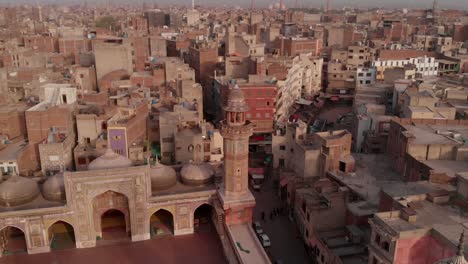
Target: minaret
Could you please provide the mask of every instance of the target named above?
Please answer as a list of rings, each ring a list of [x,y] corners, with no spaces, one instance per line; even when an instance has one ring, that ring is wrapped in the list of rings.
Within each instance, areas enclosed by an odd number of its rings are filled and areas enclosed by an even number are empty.
[[[432,11],[434,17],[436,13],[438,8],[438,0],[433,0],[433,4]]]
[[[253,132],[253,126],[246,119],[246,113],[249,109],[242,92],[238,86],[236,85],[229,93],[227,104],[224,108],[225,114],[225,119],[222,124],[221,133],[224,139],[224,196],[241,196],[245,194],[249,191],[248,186],[248,150],[249,138]]]
[[[192,0],[192,10],[195,10],[195,0]]]

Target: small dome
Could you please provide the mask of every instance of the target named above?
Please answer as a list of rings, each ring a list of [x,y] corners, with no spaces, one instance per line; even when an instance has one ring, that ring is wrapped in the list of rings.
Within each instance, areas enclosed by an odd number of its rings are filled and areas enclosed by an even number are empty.
[[[225,111],[230,112],[246,112],[250,109],[248,105],[245,101],[243,93],[237,84],[233,89],[230,90],[228,97],[226,106],[224,108]]]
[[[106,169],[121,168],[128,167],[132,166],[132,161],[114,152],[112,149],[108,148],[105,153],[101,156],[92,161],[88,166],[88,170],[101,170]]]
[[[63,201],[67,198],[65,196],[65,192],[64,179],[63,172],[61,172],[49,177],[45,182],[42,187],[42,193],[44,197],[48,200],[53,201]]]
[[[203,164],[188,164],[183,167],[181,171],[181,178],[183,183],[189,185],[202,185],[210,182],[213,180],[214,170],[209,164],[205,164],[201,163]]]
[[[157,162],[157,164],[153,166],[152,165],[150,169],[151,185],[152,191],[155,191],[167,189],[175,185],[177,181],[177,178],[176,173],[174,169],[170,167]]]
[[[34,180],[19,176],[13,175],[7,180],[0,184],[0,205],[10,207],[24,204],[34,200],[39,194],[39,189],[38,184]]]

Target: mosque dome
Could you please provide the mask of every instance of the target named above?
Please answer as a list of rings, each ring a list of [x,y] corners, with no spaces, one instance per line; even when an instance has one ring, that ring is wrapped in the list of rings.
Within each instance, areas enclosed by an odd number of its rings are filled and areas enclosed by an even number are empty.
[[[177,178],[176,173],[174,169],[168,166],[162,164],[156,161],[156,165],[151,166],[150,171],[151,183],[151,187],[152,191],[155,191],[167,189],[175,185],[177,181]]]
[[[129,159],[122,156],[114,152],[112,149],[108,148],[105,153],[101,156],[92,161],[88,166],[88,170],[101,170],[106,169],[121,168],[128,167],[132,166],[132,162]]]
[[[228,112],[247,112],[249,109],[249,107],[245,100],[242,90],[240,89],[238,85],[237,85],[232,89],[230,91],[228,97],[227,103],[224,107],[224,110]]]
[[[206,184],[212,181],[213,179],[214,173],[214,169],[208,164],[203,163],[199,164],[188,164],[183,167],[181,171],[181,178],[183,183],[189,185],[201,185]]]
[[[42,193],[45,199],[52,201],[62,201],[66,199],[65,195],[65,191],[64,180],[63,172],[59,172],[59,173],[49,177],[45,182],[42,187]]]
[[[39,194],[39,189],[38,184],[34,180],[23,177],[17,175],[13,175],[7,180],[0,184],[0,205],[9,207],[21,205],[33,201]]]

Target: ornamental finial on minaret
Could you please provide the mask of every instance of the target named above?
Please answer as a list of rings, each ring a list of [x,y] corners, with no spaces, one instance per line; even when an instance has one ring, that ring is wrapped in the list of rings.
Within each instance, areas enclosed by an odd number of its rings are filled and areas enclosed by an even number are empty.
[[[245,101],[244,96],[242,91],[237,84],[236,84],[234,88],[230,90],[228,97],[227,103],[224,107],[225,112],[247,112],[249,109],[249,107]]]

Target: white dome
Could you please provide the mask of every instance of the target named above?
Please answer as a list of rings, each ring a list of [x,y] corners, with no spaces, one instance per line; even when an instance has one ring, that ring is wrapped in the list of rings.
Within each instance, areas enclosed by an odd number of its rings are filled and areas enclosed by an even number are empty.
[[[15,206],[24,204],[29,202],[35,199],[39,194],[39,188],[37,184],[34,180],[14,175],[7,180],[0,184],[0,205],[7,206]]]
[[[128,159],[116,153],[109,148],[108,148],[105,153],[101,156],[92,161],[88,166],[88,170],[100,170],[118,168],[130,167],[132,164],[131,160]]]
[[[181,171],[181,178],[183,183],[189,185],[202,185],[211,182],[213,178],[214,173],[214,169],[208,164],[203,163],[201,164],[188,164],[183,167]]]
[[[42,193],[44,197],[48,200],[55,201],[61,201],[65,200],[65,192],[64,179],[63,172],[61,172],[49,177],[45,182],[42,187]]]
[[[154,191],[167,189],[175,185],[177,181],[177,177],[176,173],[174,169],[168,166],[162,164],[158,162],[158,163],[150,168],[151,186],[152,190]]]

